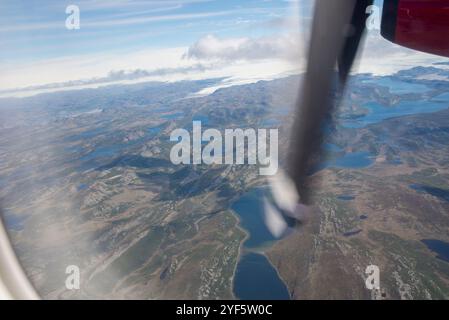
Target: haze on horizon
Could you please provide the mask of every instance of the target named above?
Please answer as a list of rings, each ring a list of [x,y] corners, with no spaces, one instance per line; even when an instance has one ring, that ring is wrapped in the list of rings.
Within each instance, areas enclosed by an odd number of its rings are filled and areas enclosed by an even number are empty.
[[[164,1],[116,0],[79,1],[75,4],[80,8],[81,26],[79,30],[69,30],[65,28],[66,8],[72,1],[9,1],[0,3],[0,46],[6,49],[0,51],[0,97],[33,95],[38,93],[72,89],[89,88],[113,84],[153,81],[172,81],[223,78],[222,84],[204,91],[205,95],[218,88],[273,79],[302,72],[306,53],[308,26],[313,10],[313,0],[267,0],[263,1],[173,0]],[[377,30],[368,32],[367,46],[357,71],[378,74],[387,74],[416,65],[429,65],[440,60],[434,57],[398,47],[382,39]],[[381,52],[384,61],[380,64],[378,56]]]

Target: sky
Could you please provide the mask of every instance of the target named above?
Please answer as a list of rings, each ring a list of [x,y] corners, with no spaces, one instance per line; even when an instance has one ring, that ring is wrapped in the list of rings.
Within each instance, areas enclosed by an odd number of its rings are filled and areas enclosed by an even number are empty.
[[[252,82],[262,79],[271,79],[301,72],[304,68],[307,36],[313,10],[313,0],[80,0],[3,0],[0,4],[0,96],[20,96],[58,90],[91,87],[116,83],[129,83],[152,80],[165,81],[193,80],[211,78],[224,78],[222,86]],[[378,32],[371,32],[367,38],[367,49],[359,66],[361,71],[382,74],[390,73],[414,64],[430,64],[435,58],[399,48],[380,38]],[[70,5],[77,5],[80,11],[80,29],[68,30],[65,25],[68,15],[65,8]],[[379,54],[392,58],[380,63]]]

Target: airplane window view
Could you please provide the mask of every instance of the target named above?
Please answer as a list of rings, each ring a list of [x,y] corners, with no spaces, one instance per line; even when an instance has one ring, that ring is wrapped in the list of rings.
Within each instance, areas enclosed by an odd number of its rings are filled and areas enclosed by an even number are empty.
[[[393,1],[259,0],[166,0],[22,1],[0,0],[0,298],[21,299],[284,300],[449,300],[449,47],[449,1],[397,0]],[[176,314],[190,314],[186,305]],[[270,314],[268,307],[257,312]]]

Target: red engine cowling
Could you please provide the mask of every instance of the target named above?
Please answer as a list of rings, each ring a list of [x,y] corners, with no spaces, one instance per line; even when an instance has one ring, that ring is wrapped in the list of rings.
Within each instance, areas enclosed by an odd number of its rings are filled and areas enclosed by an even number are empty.
[[[382,15],[381,33],[383,37],[399,45],[424,52],[449,57],[449,0],[385,0]]]

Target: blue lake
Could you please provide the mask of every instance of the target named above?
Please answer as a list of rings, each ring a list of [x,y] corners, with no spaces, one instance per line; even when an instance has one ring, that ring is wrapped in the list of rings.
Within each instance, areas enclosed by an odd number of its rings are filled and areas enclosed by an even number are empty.
[[[77,190],[80,191],[88,189],[89,186],[86,184],[80,184],[79,186],[78,184]]]
[[[266,257],[262,254],[254,252],[250,252],[242,255],[237,265],[233,286],[234,293],[237,298],[247,300],[259,299],[280,300],[290,299],[287,288],[279,276],[276,270]],[[264,220],[264,215],[263,198],[265,193],[264,188],[255,188],[238,199],[231,207],[238,215],[240,219],[240,226],[247,230],[248,236],[243,245],[243,251],[269,244],[271,242],[276,240],[269,231],[266,226]]]
[[[179,118],[184,115],[182,112],[177,112],[175,113],[163,115],[160,117],[166,120],[171,120]]]
[[[357,169],[364,168],[369,166],[373,163],[373,159],[370,153],[365,151],[349,153],[337,152],[327,152],[329,153],[323,161],[314,167],[310,173],[312,174],[317,172],[326,168],[348,168]]]
[[[433,101],[437,101],[446,102],[446,104],[449,100],[449,92],[448,92],[441,94],[437,96],[432,99]]]
[[[200,121],[201,123],[201,125],[208,125],[209,123],[209,117],[206,115],[195,115],[192,119],[192,121]]]
[[[392,77],[383,77],[381,78],[371,79],[362,81],[363,83],[379,85],[380,86],[387,87],[391,93],[396,94],[419,93],[423,93],[429,91],[429,87],[422,84],[412,83],[391,78]]]
[[[341,196],[337,196],[337,199],[345,201],[350,201],[355,199],[355,196],[349,195],[339,195]]]
[[[97,148],[93,150],[89,153],[81,157],[80,158],[81,161],[87,161],[94,160],[98,158],[112,158],[117,155],[122,148],[122,146],[120,145],[116,145],[114,146],[110,146]]]
[[[245,247],[250,248],[258,247],[267,242],[276,240],[267,228],[264,221],[264,209],[262,200],[264,195],[264,188],[256,188],[244,195],[231,206],[231,209],[235,211],[240,217],[240,226],[244,228],[249,234],[249,238],[244,242]]]
[[[437,254],[437,258],[438,258],[447,262],[449,262],[449,243],[443,241],[432,239],[425,239],[421,241],[429,248],[429,249]]]
[[[275,119],[271,118],[272,119],[264,119],[261,123],[262,127],[271,128],[275,128],[279,127],[281,123],[279,119]]]
[[[78,159],[86,163],[94,162],[94,163],[99,161],[97,160],[112,159],[118,156],[126,149],[132,146],[142,143],[143,138],[138,139],[134,140],[124,143],[118,143],[111,145],[104,146],[94,149],[88,153]]]
[[[19,216],[14,214],[11,214],[7,215],[3,215],[6,229],[9,230],[19,231],[23,230],[25,220],[29,217],[23,215]]]
[[[356,152],[352,153],[347,153],[342,156],[332,160],[328,161],[328,166],[342,168],[362,168],[367,167],[373,163],[373,161],[369,152]]]
[[[329,143],[325,143],[324,145],[324,149],[329,152],[342,152],[343,150],[342,148],[334,144]]]
[[[239,262],[236,271],[234,279],[234,292],[237,298],[244,300],[289,300],[290,298],[288,291],[284,283],[280,280],[276,271],[264,255],[255,253],[248,253],[243,256]]]
[[[360,229],[357,230],[351,231],[343,233],[344,236],[347,237],[353,236],[358,234],[363,231]]]
[[[425,193],[429,194],[440,199],[444,201],[449,202],[449,190],[423,185],[415,184],[411,184],[409,187],[418,192]]]
[[[97,128],[72,135],[64,139],[66,141],[75,141],[83,139],[88,139],[101,135],[105,133],[104,128],[100,127],[97,127]]]
[[[161,132],[162,128],[160,125],[159,127],[157,127],[149,128],[148,131],[150,134],[155,135],[159,134]]]
[[[449,98],[444,95],[440,95],[428,101],[402,101],[396,105],[392,106],[385,106],[375,102],[370,102],[363,106],[370,111],[367,115],[354,119],[344,120],[341,122],[344,127],[351,128],[361,128],[371,124],[377,123],[390,118],[408,115],[436,112],[448,108],[448,104]]]

